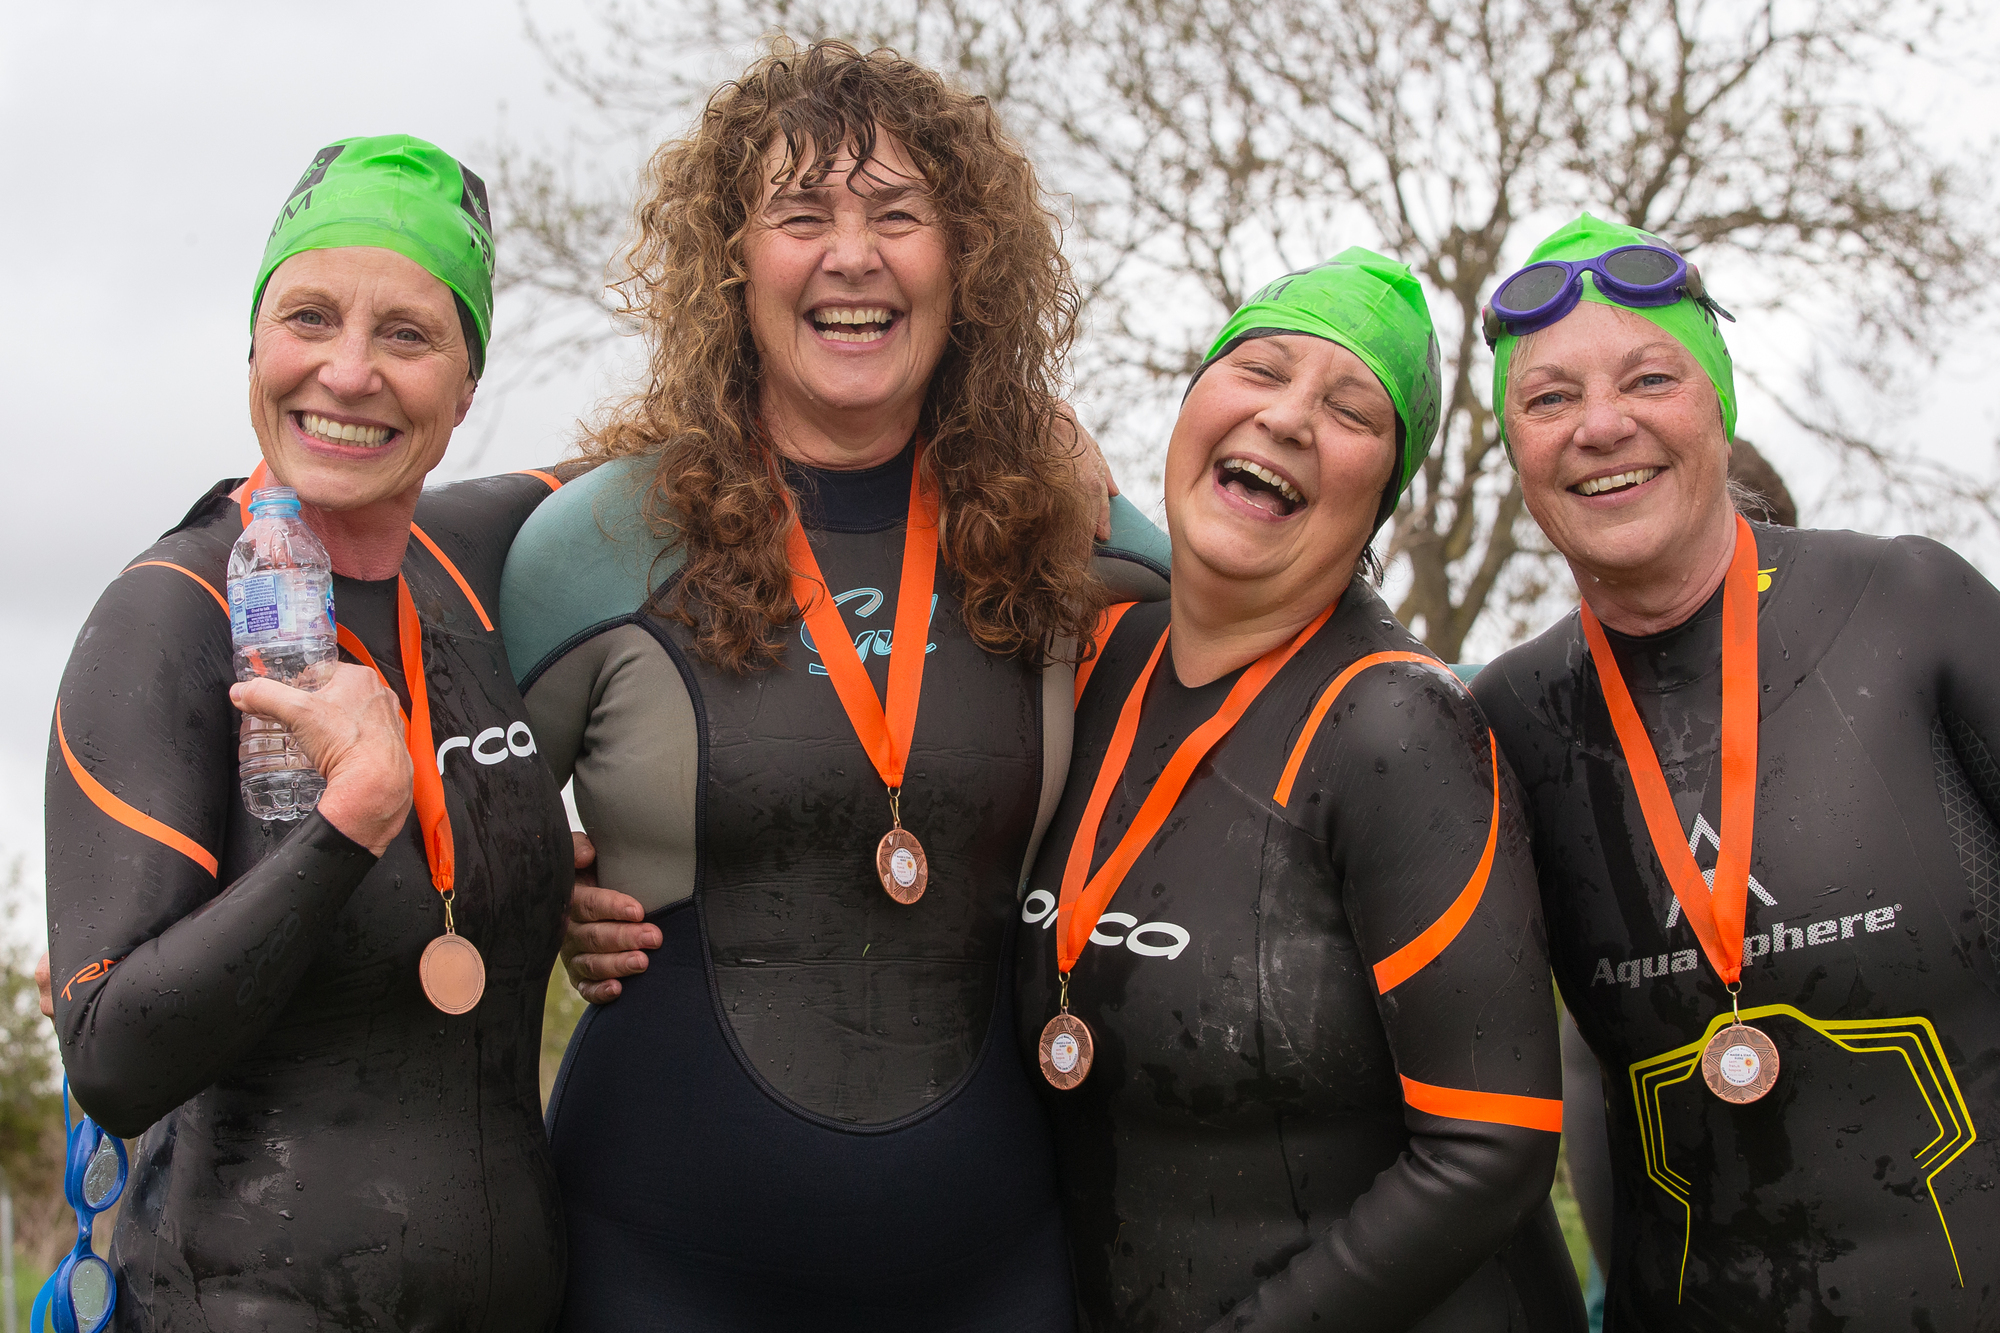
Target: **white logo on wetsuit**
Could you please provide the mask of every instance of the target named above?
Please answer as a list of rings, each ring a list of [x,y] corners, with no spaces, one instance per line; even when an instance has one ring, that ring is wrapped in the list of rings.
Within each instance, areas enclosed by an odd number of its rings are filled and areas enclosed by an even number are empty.
[[[1114,947],[1122,945],[1136,955],[1176,959],[1192,941],[1190,933],[1179,925],[1158,921],[1140,922],[1133,915],[1117,912],[1105,912],[1089,937],[1089,943]],[[1057,920],[1057,899],[1046,890],[1038,889],[1028,894],[1023,903],[1022,920],[1029,925],[1041,924],[1044,929],[1052,928]],[[1123,928],[1125,934],[1113,936],[1104,933],[1106,927]]]
[[[1744,934],[1741,965],[1752,968],[1758,959],[1856,937],[1857,923],[1866,934],[1893,931],[1901,903],[1799,925],[1774,924],[1765,931]],[[1615,962],[1608,956],[1598,959],[1590,985],[1624,985],[1636,990],[1643,981],[1700,969],[1697,949],[1681,949],[1648,957],[1630,958]],[[1689,849],[1699,860],[1704,845],[1719,854],[1720,840],[1705,816],[1697,813],[1689,837]],[[1765,907],[1778,907],[1777,901],[1753,875],[1748,880],[1749,894]],[[1676,895],[1666,917],[1666,927],[1672,929],[1681,919],[1681,908]],[[1703,869],[1703,877],[1712,894],[1715,869]]]
[[[1690,853],[1699,861],[1704,842],[1719,855],[1720,839],[1703,814],[1697,813],[1688,841]],[[1752,874],[1748,882],[1749,893],[1766,907],[1777,907],[1777,902]],[[1666,928],[1671,929],[1680,919],[1681,907],[1676,895],[1670,906],[1665,923]],[[1702,871],[1704,881],[1712,894],[1715,870],[1712,866]]]
[[[863,629],[854,639],[857,658],[865,662],[872,651],[877,657],[890,657],[894,635],[893,627]],[[864,620],[873,616],[885,603],[884,593],[875,588],[862,586],[834,596],[833,605],[838,608],[856,599],[863,599],[862,604],[851,612],[855,618]],[[799,635],[801,645],[816,658],[818,651],[805,625],[801,623]],[[809,674],[823,676],[828,674],[824,666],[815,660],[808,666]],[[934,618],[938,597],[933,593],[927,627]],[[926,655],[937,650],[936,642],[926,644]]]
[[[439,773],[444,774],[446,756],[456,749],[466,749],[479,764],[489,766],[499,764],[510,757],[527,758],[537,753],[537,745],[530,729],[524,721],[514,721],[505,727],[495,726],[484,729],[475,736],[454,736],[446,739],[437,746],[436,757]]]

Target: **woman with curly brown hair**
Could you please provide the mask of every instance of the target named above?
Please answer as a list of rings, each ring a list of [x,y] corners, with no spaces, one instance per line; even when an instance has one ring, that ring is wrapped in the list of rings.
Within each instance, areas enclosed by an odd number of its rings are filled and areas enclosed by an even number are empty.
[[[1095,476],[1058,395],[1077,297],[1032,169],[985,104],[896,56],[824,42],[802,51],[780,44],[711,98],[694,129],[653,158],[621,289],[650,339],[650,383],[611,411],[584,446],[603,465],[553,498],[515,543],[503,593],[504,630],[543,754],[574,791],[611,892],[585,890],[573,915],[627,918],[572,930],[573,973],[598,1002],[573,1039],[547,1115],[572,1242],[567,1327],[1068,1330],[1074,1313],[1044,1124],[1012,1045],[1007,959],[1019,883],[1059,795],[1068,757],[1074,655],[1107,599],[1164,595],[1165,542],[1120,501],[1111,544],[1091,550]]]

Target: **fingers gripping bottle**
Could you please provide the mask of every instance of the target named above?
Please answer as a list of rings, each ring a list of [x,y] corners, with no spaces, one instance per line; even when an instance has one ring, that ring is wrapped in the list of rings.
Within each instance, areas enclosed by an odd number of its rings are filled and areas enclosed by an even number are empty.
[[[227,574],[235,675],[240,682],[263,676],[303,690],[317,690],[330,679],[337,656],[330,559],[323,545],[301,519],[297,493],[288,487],[256,490],[251,499],[251,521],[230,551]],[[246,808],[261,820],[293,820],[313,811],[326,782],[283,725],[245,714],[241,722],[238,770]]]

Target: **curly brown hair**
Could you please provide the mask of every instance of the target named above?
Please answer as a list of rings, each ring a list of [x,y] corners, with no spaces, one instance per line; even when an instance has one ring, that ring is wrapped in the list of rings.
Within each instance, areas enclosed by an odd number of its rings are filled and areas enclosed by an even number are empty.
[[[957,585],[963,621],[974,640],[991,653],[1028,656],[1051,651],[1058,640],[1086,644],[1105,597],[1089,566],[1094,497],[1082,483],[1081,452],[1058,390],[1075,328],[1079,296],[1032,166],[986,103],[893,53],[824,40],[804,49],[777,37],[743,75],[713,93],[689,136],[663,144],[648,165],[634,240],[622,255],[616,290],[649,339],[649,384],[612,408],[581,444],[584,457],[599,461],[638,455],[658,460],[643,509],[656,534],[670,538],[685,563],[655,611],[694,629],[699,654],[737,673],[773,663],[783,631],[797,616],[785,543],[792,503],[775,448],[758,417],[760,364],[746,312],[745,240],[764,192],[766,158],[781,137],[785,150],[775,183],[820,184],[843,147],[854,155],[849,187],[862,179],[879,136],[894,136],[921,171],[942,224],[952,268],[953,306],[949,343],[932,377],[920,417],[921,461],[941,500],[941,558]]]

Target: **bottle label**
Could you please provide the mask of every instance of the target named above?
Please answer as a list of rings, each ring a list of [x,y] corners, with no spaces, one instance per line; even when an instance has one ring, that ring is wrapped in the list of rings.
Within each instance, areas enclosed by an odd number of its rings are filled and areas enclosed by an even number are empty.
[[[286,636],[323,633],[332,622],[331,595],[315,596],[310,577],[288,571],[246,575],[231,582],[228,589],[232,636],[239,641],[276,632]]]

